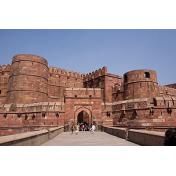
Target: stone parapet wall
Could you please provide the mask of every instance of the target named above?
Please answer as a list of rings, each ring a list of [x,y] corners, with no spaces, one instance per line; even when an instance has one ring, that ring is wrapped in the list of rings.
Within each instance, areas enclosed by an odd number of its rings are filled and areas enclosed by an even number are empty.
[[[165,132],[154,131],[142,130],[129,129],[125,128],[111,127],[105,126],[101,126],[101,131],[103,131],[109,134],[122,138],[137,144],[144,146],[163,146],[164,144]]]
[[[150,131],[142,130],[129,130],[128,133],[128,140],[134,143],[144,146],[163,146],[164,144],[165,133],[163,132]]]
[[[118,137],[125,139],[126,139],[126,130],[123,128],[112,127],[106,126],[101,126],[101,131],[102,131],[115,136]]]
[[[58,135],[63,132],[64,132],[64,126],[59,126],[61,127],[51,128],[50,128],[42,130],[30,132],[23,133],[12,135],[0,137],[0,145],[3,146],[34,146],[38,146],[44,143]]]

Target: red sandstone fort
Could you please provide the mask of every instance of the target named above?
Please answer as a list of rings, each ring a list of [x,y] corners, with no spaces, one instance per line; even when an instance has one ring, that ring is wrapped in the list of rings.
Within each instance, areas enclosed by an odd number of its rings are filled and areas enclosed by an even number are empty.
[[[98,125],[104,125],[134,128],[157,129],[165,129],[171,127],[176,127],[176,84],[162,86],[158,84],[156,71],[150,70],[136,70],[125,73],[123,77],[109,73],[105,67],[88,74],[81,74],[54,67],[49,67],[47,60],[39,56],[24,54],[13,56],[12,65],[0,65],[0,135],[5,135],[45,128],[74,123],[86,122],[89,124],[95,123]]]

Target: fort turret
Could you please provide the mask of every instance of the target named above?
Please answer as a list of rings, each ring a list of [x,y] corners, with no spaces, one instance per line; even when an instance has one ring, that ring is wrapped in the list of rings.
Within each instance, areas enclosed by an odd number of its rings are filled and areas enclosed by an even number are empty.
[[[48,64],[47,60],[39,56],[32,55],[26,54],[20,54],[22,55],[17,55],[13,57],[11,68],[9,81],[8,84],[7,103],[29,103],[42,102],[46,102],[48,99]]]
[[[141,98],[146,98],[153,97],[157,96],[158,92],[158,86],[157,75],[156,71],[152,70],[136,70],[132,71],[125,73],[123,78],[124,80],[124,98],[125,100]]]

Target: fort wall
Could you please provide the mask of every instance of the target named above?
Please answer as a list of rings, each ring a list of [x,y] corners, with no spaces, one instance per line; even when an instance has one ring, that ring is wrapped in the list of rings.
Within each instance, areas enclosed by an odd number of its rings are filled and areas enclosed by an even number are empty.
[[[165,86],[176,89],[176,83],[172,84],[166,85]]]
[[[38,56],[30,55],[17,55],[13,58],[12,62],[10,75],[8,85],[7,102],[10,103],[27,103],[44,102],[48,101],[48,64],[46,60],[45,59]]]
[[[162,96],[169,96],[176,97],[176,89],[172,87],[164,86],[159,86],[159,95]]]
[[[101,89],[97,88],[67,88],[65,94],[65,105],[66,103],[65,112],[65,117],[68,121],[72,120],[70,121],[77,123],[77,118],[79,113],[83,111],[83,112],[87,112],[89,118],[89,122],[90,124],[94,122],[92,121],[96,121],[97,124],[100,124],[102,116],[102,109],[101,102],[102,104],[101,95]]]
[[[112,102],[113,97],[112,96],[113,87],[116,85],[120,86],[121,84],[121,77],[108,73],[107,67],[104,67],[91,73],[85,75],[83,80],[84,82],[84,87],[91,88],[101,88],[102,92],[102,100],[105,102]]]
[[[65,88],[74,87],[72,88],[81,87],[79,88],[83,87],[83,75],[79,73],[70,71],[66,71],[66,70],[54,67],[50,67],[49,70],[48,87],[48,95],[49,101],[53,101],[54,102],[59,101],[63,101],[64,97],[64,94]]]
[[[136,70],[128,72],[123,77],[109,73],[108,74],[107,66],[86,75],[54,67],[48,67],[48,63],[47,60],[39,56],[24,54],[13,56],[12,64],[0,66],[0,129],[5,127],[10,129],[17,128],[26,128],[30,127],[34,130],[33,126],[42,127],[64,125],[73,122],[77,123],[78,116],[84,119],[84,115],[89,118],[89,123],[96,122],[97,124],[112,125],[113,120],[113,125],[127,127],[166,127],[176,126],[176,88],[175,84],[163,86],[158,84],[156,71],[150,70]],[[12,132],[7,132],[10,134],[14,133],[13,129]]]
[[[10,73],[11,66],[9,65],[1,65],[0,68],[0,104],[2,104],[6,102],[7,98],[7,93],[8,89],[7,91],[8,84]]]

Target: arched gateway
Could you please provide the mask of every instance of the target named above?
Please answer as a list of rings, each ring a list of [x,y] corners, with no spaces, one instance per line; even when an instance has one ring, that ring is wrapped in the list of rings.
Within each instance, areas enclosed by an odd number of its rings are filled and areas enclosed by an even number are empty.
[[[80,123],[78,124],[82,123],[91,124],[92,122],[92,113],[90,109],[89,111],[89,109],[85,107],[82,107],[80,108],[75,111],[75,123]]]

